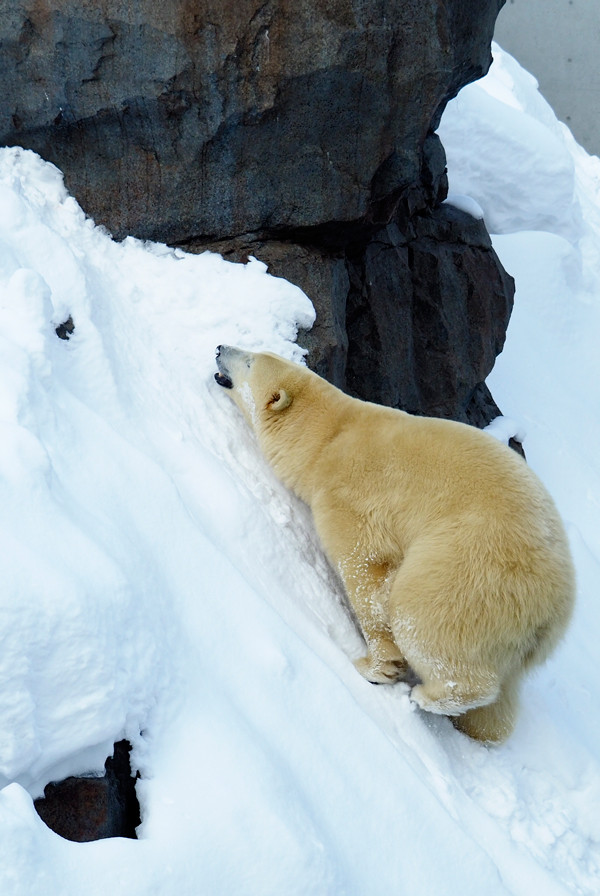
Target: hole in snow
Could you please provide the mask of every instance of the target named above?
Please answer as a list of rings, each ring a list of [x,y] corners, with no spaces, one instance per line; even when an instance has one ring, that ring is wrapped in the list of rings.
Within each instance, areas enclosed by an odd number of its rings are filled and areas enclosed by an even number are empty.
[[[66,321],[65,321],[57,327],[55,329],[56,334],[60,339],[67,340],[69,339],[75,328],[72,316],[69,316]]]

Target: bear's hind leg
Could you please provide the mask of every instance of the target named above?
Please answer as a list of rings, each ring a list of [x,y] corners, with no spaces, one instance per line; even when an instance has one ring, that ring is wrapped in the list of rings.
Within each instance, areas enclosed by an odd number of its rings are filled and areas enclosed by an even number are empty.
[[[518,707],[518,680],[510,679],[503,683],[499,697],[493,703],[470,710],[452,719],[454,726],[459,730],[471,737],[484,743],[497,744],[507,739],[514,729]]]
[[[493,702],[498,696],[500,689],[497,676],[492,672],[475,672],[471,670],[459,674],[449,669],[446,674],[430,676],[420,663],[415,665],[417,672],[422,679],[422,683],[415,686],[411,692],[411,700],[425,711],[452,716],[457,716]]]
[[[468,565],[462,556],[459,541],[445,540],[435,532],[410,546],[391,586],[389,605],[390,621],[395,640],[420,682],[411,690],[411,701],[426,711],[447,716],[458,716],[495,702],[499,696],[504,675],[494,641],[487,630],[487,619],[480,620],[477,599],[470,584]]]

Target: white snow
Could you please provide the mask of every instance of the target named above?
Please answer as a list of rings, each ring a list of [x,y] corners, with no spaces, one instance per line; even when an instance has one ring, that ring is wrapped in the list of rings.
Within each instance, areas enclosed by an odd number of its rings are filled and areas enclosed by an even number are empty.
[[[447,204],[465,212],[475,219],[480,220],[484,218],[484,212],[480,205],[470,196],[458,193],[449,193],[443,204]]]
[[[574,623],[558,653],[524,686],[522,715],[510,741],[491,750],[457,734],[448,720],[415,710],[404,685],[372,687],[351,666],[362,647],[336,581],[316,543],[307,510],[279,485],[259,455],[245,423],[213,380],[215,346],[223,342],[302,358],[295,334],[313,320],[312,305],[298,288],[268,275],[260,260],[237,266],[208,253],[198,257],[130,239],[118,244],[86,217],[65,191],[59,171],[28,151],[0,149],[0,801],[0,892],[5,896],[79,895],[314,896],[464,896],[597,894],[600,890],[600,677],[598,670],[600,551],[600,386],[596,345],[600,331],[600,161],[584,154],[539,95],[531,77],[496,46],[494,64],[487,78],[463,90],[446,111],[439,131],[447,151],[451,191],[476,214],[481,208],[503,263],[517,281],[516,301],[506,345],[488,382],[505,416],[490,427],[501,438],[524,432],[528,460],[550,488],[567,523],[578,571],[579,597]],[[138,841],[115,839],[80,845],[63,840],[44,826],[31,804],[49,780],[101,768],[114,740],[131,739],[143,819]],[[71,314],[76,328],[69,341],[59,340],[53,330]]]

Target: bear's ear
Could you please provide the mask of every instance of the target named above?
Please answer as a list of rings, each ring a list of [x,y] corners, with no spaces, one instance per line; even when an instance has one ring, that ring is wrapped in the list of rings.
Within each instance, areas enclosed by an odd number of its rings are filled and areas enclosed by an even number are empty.
[[[269,402],[268,403],[268,408],[273,411],[281,411],[290,406],[292,402],[292,397],[283,388],[273,393]]]

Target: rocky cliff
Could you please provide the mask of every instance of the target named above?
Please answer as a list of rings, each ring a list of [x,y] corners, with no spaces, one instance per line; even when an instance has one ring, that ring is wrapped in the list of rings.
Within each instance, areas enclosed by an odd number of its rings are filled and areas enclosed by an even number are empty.
[[[32,148],[64,170],[67,186],[87,212],[119,238],[127,234],[175,243],[191,249],[215,248],[236,261],[251,253],[270,263],[271,270],[300,284],[318,307],[318,323],[311,333],[302,335],[313,367],[353,394],[423,413],[439,414],[482,424],[498,413],[483,383],[501,347],[512,304],[512,284],[496,259],[483,224],[440,203],[446,196],[445,156],[435,130],[447,100],[488,69],[494,21],[504,0],[186,0],[125,2],[121,0],[0,0],[1,143]]]

